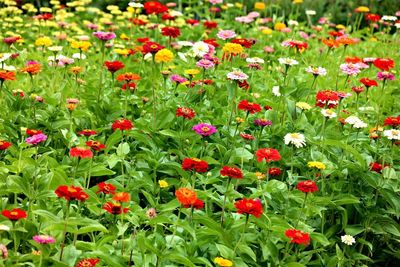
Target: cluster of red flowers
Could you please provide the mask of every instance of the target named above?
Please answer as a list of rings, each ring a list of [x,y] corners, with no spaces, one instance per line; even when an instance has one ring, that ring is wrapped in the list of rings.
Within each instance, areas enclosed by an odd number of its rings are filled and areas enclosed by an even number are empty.
[[[337,106],[339,102],[339,98],[338,93],[330,90],[326,90],[324,91],[318,91],[316,97],[316,106],[323,108],[329,107],[327,108],[333,108]]]
[[[193,119],[195,117],[195,113],[191,108],[185,107],[178,107],[176,111],[176,115],[177,117],[181,117],[185,118],[189,120]]]
[[[296,229],[289,229],[285,231],[285,235],[289,238],[291,238],[291,243],[302,244],[303,244],[307,246],[310,242],[310,238],[309,234]]]
[[[55,191],[55,192],[59,198],[64,198],[68,201],[78,200],[79,201],[84,201],[88,199],[89,197],[89,195],[83,191],[83,188],[75,186],[60,185]]]
[[[398,128],[400,125],[400,116],[396,116],[398,117],[387,117],[384,121],[384,125],[386,126],[390,126],[394,128]]]
[[[23,210],[18,208],[15,208],[11,210],[6,210],[2,211],[2,215],[8,218],[9,220],[13,221],[17,221],[21,219],[23,219],[27,217],[27,215],[26,211]]]
[[[315,182],[311,180],[306,180],[308,181],[302,181],[297,184],[297,189],[305,193],[312,193],[318,191],[318,188]]]
[[[263,213],[263,207],[261,201],[258,199],[250,199],[244,198],[235,202],[235,206],[239,214],[253,215],[257,218],[261,217]]]
[[[126,130],[130,130],[134,127],[132,122],[130,120],[126,119],[121,119],[114,121],[114,123],[112,124],[112,128],[115,132],[118,129],[122,131]]]
[[[246,100],[242,100],[238,105],[238,109],[243,110],[251,114],[253,114],[262,110],[261,106],[255,103],[249,102]]]
[[[279,151],[275,149],[271,148],[261,148],[256,151],[257,160],[260,162],[264,160],[265,159],[268,163],[272,161],[279,161],[281,158]]]
[[[201,200],[197,198],[197,196],[196,192],[190,189],[186,188],[180,188],[174,192],[177,199],[181,204],[183,207],[188,208],[202,209],[204,206],[204,202]]]
[[[227,176],[234,179],[243,179],[243,175],[242,171],[238,168],[235,167],[223,166],[221,170],[220,169],[220,174],[223,176]]]
[[[86,158],[91,158],[93,157],[93,153],[89,148],[85,147],[75,147],[70,149],[70,153],[69,153],[71,157]],[[89,141],[92,142],[94,141]]]
[[[198,159],[199,158],[185,158],[182,163],[182,169],[186,171],[195,171],[199,173],[203,173],[207,171],[208,167],[208,163],[206,161]]]

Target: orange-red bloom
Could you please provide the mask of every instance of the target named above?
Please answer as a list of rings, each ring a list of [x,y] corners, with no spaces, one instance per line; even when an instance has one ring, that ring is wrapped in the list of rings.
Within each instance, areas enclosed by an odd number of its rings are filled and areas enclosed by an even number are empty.
[[[206,172],[208,168],[208,164],[206,161],[198,159],[199,158],[185,158],[182,163],[182,169],[188,171],[196,171],[200,173],[202,173]]]
[[[378,83],[374,80],[366,78],[362,78],[361,77],[360,82],[364,84],[364,86],[368,88],[374,86],[378,86]]]
[[[263,212],[263,208],[260,200],[258,199],[248,199],[244,198],[235,202],[235,206],[239,214],[244,214],[253,215],[257,218],[261,217],[261,216]]]
[[[105,194],[114,194],[116,189],[117,188],[113,185],[109,183],[102,182],[97,185],[99,189],[98,188],[97,194],[101,192]]]
[[[76,266],[77,267],[95,267],[100,261],[99,259],[95,258],[86,258],[88,259],[83,259],[78,262]]]
[[[310,237],[308,233],[305,233],[299,230],[295,229],[289,229],[285,231],[285,235],[289,238],[291,238],[291,243],[301,244],[308,245],[310,241]]]
[[[220,169],[220,174],[223,176],[227,176],[231,178],[237,179],[241,179],[243,178],[243,174],[241,170],[240,169],[235,167],[223,166],[221,170]]]
[[[132,73],[126,73],[118,75],[117,80],[120,81],[127,81],[125,82],[137,81],[141,79],[140,75]]]
[[[68,201],[76,200],[80,201],[84,201],[89,198],[89,195],[84,192],[83,189],[84,188],[74,186],[60,185],[55,191],[55,192],[59,198],[64,198]]]
[[[41,65],[37,63],[33,63],[35,64],[29,64],[23,68],[22,67],[21,72],[23,72],[27,73],[31,75],[35,75],[39,73],[41,70]]]
[[[19,219],[23,219],[27,217],[27,215],[26,211],[23,210],[18,208],[15,208],[11,210],[6,210],[2,211],[2,215],[8,218],[9,220],[14,221],[18,221]]]
[[[118,61],[105,61],[104,65],[106,66],[109,72],[114,73],[119,70],[125,67],[125,66],[122,62]]]
[[[257,159],[259,162],[263,161],[264,158],[268,163],[272,161],[279,161],[281,158],[279,151],[275,149],[271,148],[259,148],[256,153]]]
[[[93,153],[89,148],[83,147],[75,147],[70,149],[70,153],[69,153],[71,157],[87,158],[91,158],[93,157]]]
[[[130,130],[134,127],[132,122],[130,120],[126,119],[121,119],[114,121],[114,123],[112,124],[112,128],[115,132],[118,129],[122,131],[126,130]]]
[[[4,70],[0,70],[0,82],[2,83],[7,80],[13,80],[17,79],[15,77],[15,72]]]
[[[129,193],[125,192],[117,192],[119,193],[115,193],[112,199],[115,201],[122,202],[129,202],[131,198]]]
[[[6,141],[0,140],[0,150],[5,150],[9,148],[12,144],[11,143]]]
[[[120,203],[106,202],[103,207],[103,209],[110,213],[114,215],[117,215],[123,213],[127,213],[129,210],[129,208],[122,208],[122,205]]]
[[[100,151],[106,148],[106,146],[98,141],[95,141],[91,140],[86,142],[86,145],[92,149],[98,151]]]
[[[181,117],[185,118],[189,120],[193,119],[195,115],[195,113],[191,108],[183,107],[178,107],[176,111],[176,115],[177,117]]]
[[[196,192],[190,189],[186,188],[179,188],[179,189],[175,191],[175,195],[178,201],[184,206],[190,206],[194,205],[197,199],[197,195]]]

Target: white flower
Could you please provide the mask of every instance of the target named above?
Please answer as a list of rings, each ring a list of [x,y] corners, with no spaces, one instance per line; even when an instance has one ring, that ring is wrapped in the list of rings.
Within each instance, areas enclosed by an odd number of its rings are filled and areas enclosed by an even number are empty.
[[[0,224],[0,231],[9,231],[10,229],[10,227],[6,225],[2,224]]]
[[[298,148],[305,146],[305,138],[303,134],[297,133],[289,133],[284,136],[284,141],[286,145],[291,144],[292,144]]]
[[[10,58],[12,55],[11,53],[5,53],[1,54],[0,52],[0,62],[2,62]]]
[[[385,21],[385,20],[390,21],[396,21],[397,19],[397,17],[396,16],[392,16],[384,15],[381,19]]]
[[[321,67],[314,67],[310,66],[305,69],[306,71],[307,72],[317,76],[318,75],[322,76],[326,76],[327,72],[325,68]]]
[[[272,89],[272,93],[276,96],[278,97],[282,95],[281,94],[279,90],[280,89],[279,86],[273,86]]]
[[[314,10],[307,10],[305,11],[306,15],[307,15],[311,16],[316,15],[316,11]]]
[[[400,140],[400,130],[392,129],[388,130],[385,130],[382,134],[390,140]]]
[[[72,58],[79,59],[83,59],[81,60],[86,59],[86,54],[85,56],[82,52],[82,54],[78,53],[74,53],[72,56]]]
[[[349,117],[345,119],[345,122],[351,125],[357,124],[356,123],[361,121],[358,117],[354,116],[349,116]]]
[[[136,8],[142,8],[143,6],[143,4],[134,2],[130,2],[128,5],[131,7]]]
[[[293,20],[289,20],[288,23],[288,25],[293,26],[298,26],[299,23],[297,21]]]
[[[353,236],[349,235],[343,235],[342,237],[341,235],[341,240],[343,243],[347,245],[351,245],[355,243],[356,242]]]
[[[329,118],[329,119],[337,117],[337,114],[331,109],[321,109],[321,114],[325,117]]]
[[[150,53],[148,53],[144,55],[143,59],[146,61],[151,61],[153,57],[154,56]]]
[[[293,59],[287,58],[279,58],[278,60],[280,64],[288,65],[291,66],[299,64],[297,63],[299,62]]]
[[[182,13],[178,11],[172,10],[171,12],[170,10],[170,15],[174,17],[179,17],[184,15]]]
[[[179,41],[176,43],[180,46],[191,46],[189,47],[193,46],[193,43],[188,41]]]
[[[7,65],[3,63],[4,64],[0,64],[0,69],[6,70],[9,71],[15,71],[16,69],[15,67],[11,65]]]
[[[246,62],[249,63],[254,63],[263,64],[265,61],[262,59],[258,57],[253,57],[251,58],[246,58]]]
[[[364,122],[361,120],[357,121],[353,124],[353,127],[358,129],[362,128],[366,128],[368,125]]]
[[[59,52],[64,48],[62,46],[51,46],[47,48],[49,51],[55,52]]]
[[[193,45],[192,50],[194,52],[195,56],[202,57],[208,53],[209,51],[209,47],[207,43],[200,41],[198,42],[197,42]]]

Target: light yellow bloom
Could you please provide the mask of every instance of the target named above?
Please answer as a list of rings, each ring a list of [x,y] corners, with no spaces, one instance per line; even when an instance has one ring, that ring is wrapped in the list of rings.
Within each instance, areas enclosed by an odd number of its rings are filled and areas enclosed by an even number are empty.
[[[233,266],[233,265],[232,261],[225,259],[221,257],[216,257],[214,260],[214,264],[215,262],[218,266],[223,267],[229,267]]]
[[[169,186],[168,182],[167,182],[164,180],[160,180],[158,181],[160,188],[165,188]]]
[[[298,102],[296,103],[296,107],[297,107],[303,110],[309,110],[313,107],[312,106],[305,102]]]
[[[37,39],[36,38],[35,45],[38,46],[51,46],[53,42],[52,41],[49,37],[41,37]]]

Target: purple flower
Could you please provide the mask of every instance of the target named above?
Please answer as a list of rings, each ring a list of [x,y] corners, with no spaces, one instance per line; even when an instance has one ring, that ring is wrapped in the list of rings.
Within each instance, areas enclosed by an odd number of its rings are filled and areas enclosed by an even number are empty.
[[[208,69],[214,67],[214,63],[211,61],[207,59],[203,59],[199,60],[196,64],[196,66],[206,69]]]
[[[26,139],[26,142],[27,144],[36,145],[47,140],[47,135],[40,133],[41,134],[37,134],[30,137]]]
[[[255,119],[254,122],[255,125],[263,127],[268,126],[272,126],[272,121],[264,119]]]
[[[40,244],[51,244],[56,242],[54,241],[56,241],[54,237],[47,235],[36,235],[31,238],[36,242]]]
[[[174,74],[170,76],[170,80],[175,82],[179,84],[183,83],[187,81],[187,79],[177,74]]]
[[[103,41],[108,41],[113,39],[116,38],[116,34],[112,32],[107,32],[97,31],[99,32],[94,32],[93,35],[99,39]]]
[[[203,136],[204,137],[209,136],[217,132],[217,128],[209,124],[201,123],[202,124],[198,124],[194,126],[193,126],[192,130],[193,130],[197,133]]]
[[[341,71],[346,74],[350,76],[355,76],[359,74],[361,72],[359,66],[355,64],[349,63],[344,63],[346,64],[341,64],[340,67]]]
[[[395,78],[393,74],[389,72],[385,71],[381,72],[378,72],[377,75],[377,79],[380,80],[395,80]]]

